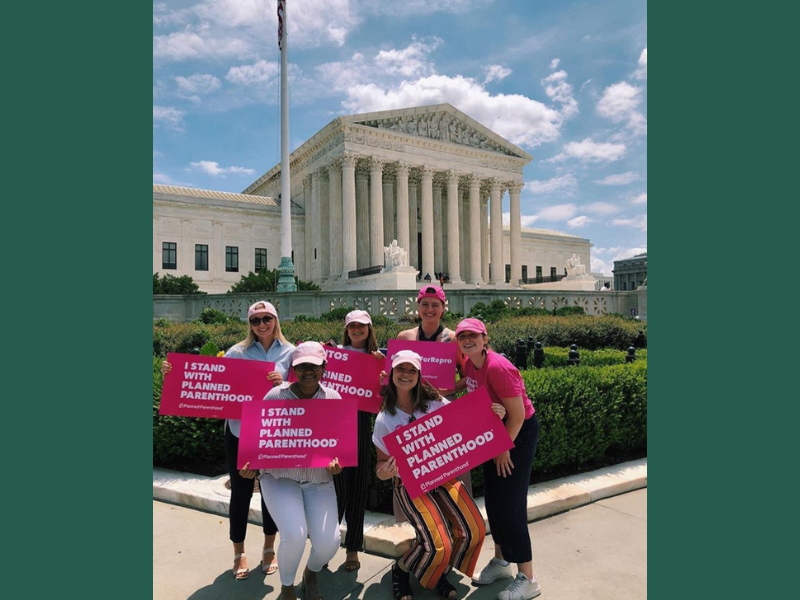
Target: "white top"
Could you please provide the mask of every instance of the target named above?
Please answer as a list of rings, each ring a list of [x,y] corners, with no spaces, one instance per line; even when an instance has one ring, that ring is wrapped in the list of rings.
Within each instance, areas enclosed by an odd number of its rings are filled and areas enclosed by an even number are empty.
[[[439,400],[432,400],[428,402],[428,410],[427,414],[417,409],[412,416],[396,407],[396,414],[392,415],[383,409],[377,416],[373,432],[372,439],[373,443],[386,454],[389,454],[383,441],[383,437],[399,428],[404,426],[415,420],[419,419],[450,403],[450,401],[445,399]]]

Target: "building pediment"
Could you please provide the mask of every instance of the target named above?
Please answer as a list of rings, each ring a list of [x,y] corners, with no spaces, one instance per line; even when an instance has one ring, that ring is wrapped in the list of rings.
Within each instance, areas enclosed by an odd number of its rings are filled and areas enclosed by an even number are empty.
[[[434,105],[345,116],[341,117],[341,122],[388,130],[398,133],[450,143],[503,154],[509,156],[531,160],[532,156],[449,104]]]

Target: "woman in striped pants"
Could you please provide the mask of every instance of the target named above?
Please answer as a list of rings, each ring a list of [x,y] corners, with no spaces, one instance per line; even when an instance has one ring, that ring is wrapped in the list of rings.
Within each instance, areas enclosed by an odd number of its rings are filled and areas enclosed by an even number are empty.
[[[416,532],[416,540],[408,552],[396,562],[392,569],[393,596],[395,600],[412,600],[409,573],[413,572],[422,586],[427,589],[434,589],[439,597],[445,600],[454,600],[457,591],[447,579],[447,573],[454,568],[471,577],[486,533],[483,519],[471,496],[459,480],[454,479],[417,497],[412,500],[399,478],[395,458],[389,455],[382,438],[397,429],[449,403],[435,389],[420,377],[421,357],[413,351],[403,349],[394,356],[388,383],[383,389],[384,404],[377,417],[372,439],[375,445],[378,459],[376,474],[380,480],[393,479],[395,496],[403,513]]]

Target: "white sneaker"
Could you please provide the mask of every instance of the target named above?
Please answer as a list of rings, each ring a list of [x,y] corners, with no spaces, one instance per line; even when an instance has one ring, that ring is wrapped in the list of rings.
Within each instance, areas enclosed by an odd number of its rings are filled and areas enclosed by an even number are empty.
[[[483,569],[478,576],[472,578],[472,582],[476,585],[484,585],[492,583],[499,579],[513,576],[512,564],[508,563],[504,566],[495,558],[492,558],[488,564]]]
[[[535,576],[533,580],[529,580],[523,573],[518,573],[514,581],[504,590],[497,595],[498,600],[530,600],[537,597],[541,594],[540,586]]]

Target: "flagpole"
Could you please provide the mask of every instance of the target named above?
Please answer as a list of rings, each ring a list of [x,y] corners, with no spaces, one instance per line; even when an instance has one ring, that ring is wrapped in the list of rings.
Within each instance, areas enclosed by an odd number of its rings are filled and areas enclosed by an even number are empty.
[[[287,42],[288,32],[286,13],[286,0],[278,0],[277,4],[278,24],[278,43],[281,55],[281,98],[280,102],[281,120],[281,262],[278,269],[279,273],[278,292],[289,292],[298,291],[295,282],[295,269],[292,260],[291,209],[291,180],[289,158],[289,124],[288,101],[288,71],[287,56],[288,46]]]

